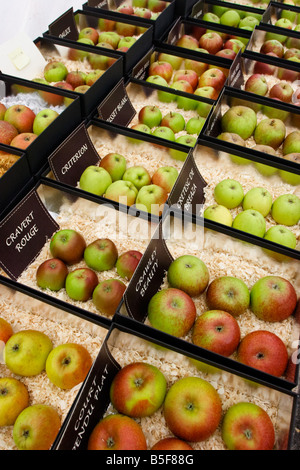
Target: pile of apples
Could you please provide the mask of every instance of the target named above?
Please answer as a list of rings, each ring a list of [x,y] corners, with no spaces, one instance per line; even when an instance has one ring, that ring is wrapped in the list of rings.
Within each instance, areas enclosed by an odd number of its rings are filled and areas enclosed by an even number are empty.
[[[1,397],[0,418],[0,426],[11,426],[14,443],[19,450],[49,450],[55,439],[61,427],[61,418],[57,409],[46,403],[33,403],[24,378],[29,379],[44,373],[51,384],[64,390],[70,390],[77,385],[83,382],[92,364],[92,358],[88,350],[80,344],[74,343],[62,343],[55,347],[49,335],[36,329],[22,329],[16,332],[8,321],[0,317],[0,340],[4,345],[3,356],[5,365],[9,372],[9,376],[0,378],[0,393]]]
[[[87,450],[147,450],[147,440],[141,424],[141,419],[159,414],[169,432],[167,436],[159,440],[150,449],[156,451],[176,450],[189,451],[193,450],[192,444],[208,440],[219,427],[225,447],[230,450],[239,449],[272,450],[275,443],[275,430],[268,413],[255,403],[245,401],[234,404],[223,410],[223,400],[215,387],[208,381],[199,377],[187,375],[169,383],[168,379],[158,367],[147,362],[140,361],[127,364],[119,370],[110,385],[110,398],[114,411],[107,414],[101,419],[93,429],[89,437],[87,446]],[[252,437],[246,436],[246,431],[251,425]]]
[[[300,88],[292,83],[297,81],[300,75],[298,71],[287,69],[279,68],[272,64],[256,62],[253,69],[253,73],[246,79],[244,87],[245,91],[253,93],[258,95],[267,97],[298,106],[300,105]],[[268,79],[271,75],[273,80],[275,78],[279,80],[274,83],[270,84]]]
[[[213,5],[210,11],[205,12],[201,19],[210,22],[235,28],[238,28],[249,31],[253,31],[256,26],[260,23],[261,19],[261,15],[256,13],[239,10],[216,5]]]
[[[96,308],[103,314],[110,316],[114,314],[121,300],[126,288],[125,282],[130,280],[142,256],[141,252],[134,250],[130,250],[119,255],[118,250],[114,242],[108,238],[95,240],[87,245],[85,239],[78,231],[70,229],[62,229],[55,233],[50,242],[50,252],[53,257],[41,263],[36,272],[36,283],[42,289],[47,289],[53,292],[57,292],[64,288],[69,298],[75,301],[85,302],[91,299]],[[124,280],[124,282],[117,278],[107,279],[99,282],[97,273],[112,270],[116,269],[116,274]],[[74,268],[73,267],[84,260],[85,266]]]
[[[178,170],[172,166],[163,166],[157,169],[153,175],[151,176],[146,168],[138,165],[127,167],[127,161],[123,155],[116,153],[109,153],[102,158],[100,164],[88,166],[83,172],[80,178],[79,187],[84,190],[106,198],[112,201],[130,206],[135,205],[136,209],[144,210],[152,214],[161,214],[165,203],[178,176]]]
[[[209,271],[206,265],[199,257],[189,254],[180,256],[173,260],[167,271],[167,280],[168,286],[164,287],[152,296],[148,305],[148,320],[154,328],[176,337],[187,338],[190,334],[192,342],[196,345],[227,357],[232,356],[242,363],[280,378],[285,373],[288,363],[288,349],[279,336],[262,328],[246,334],[242,338],[239,323],[243,321],[243,316],[250,311],[257,318],[261,321],[279,325],[291,316],[295,312],[297,304],[297,295],[294,287],[291,282],[281,276],[269,275],[260,278],[249,288],[242,279],[234,276],[224,275],[211,280]],[[203,298],[207,307],[204,312],[198,312],[194,301],[199,297]]]
[[[295,194],[282,194],[273,200],[272,196],[266,188],[260,187],[254,187],[245,193],[241,184],[238,181],[228,178],[219,182],[214,189],[214,196],[216,203],[207,207],[204,212],[204,217],[246,232],[286,246],[295,250],[297,243],[296,235],[287,227],[295,226],[299,223],[300,217],[300,198]],[[265,217],[271,216],[275,224],[266,230],[266,222]],[[233,218],[231,210],[239,208],[243,209]],[[274,256],[280,257],[274,251]]]

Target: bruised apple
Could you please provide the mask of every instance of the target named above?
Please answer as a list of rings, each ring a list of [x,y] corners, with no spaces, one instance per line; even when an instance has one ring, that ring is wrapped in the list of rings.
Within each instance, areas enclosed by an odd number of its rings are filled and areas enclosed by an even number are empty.
[[[110,400],[114,407],[119,413],[135,418],[150,416],[154,414],[162,405],[166,394],[167,386],[166,380],[163,374],[157,367],[145,362],[134,362],[125,366],[117,373],[112,382],[110,389]]]
[[[69,265],[75,264],[82,260],[84,251],[86,247],[86,243],[82,235],[78,232],[72,229],[63,229],[55,233],[51,239],[50,244],[50,251],[53,257],[60,259]]]
[[[139,424],[133,419],[127,416],[119,414],[113,414],[105,417],[95,426],[89,438],[87,449],[90,450],[147,450],[147,445],[145,436]]]
[[[108,279],[100,282],[95,288],[92,296],[93,302],[97,309],[107,315],[112,316],[116,311],[118,306],[122,299],[124,293],[126,289],[126,285],[118,279]]]

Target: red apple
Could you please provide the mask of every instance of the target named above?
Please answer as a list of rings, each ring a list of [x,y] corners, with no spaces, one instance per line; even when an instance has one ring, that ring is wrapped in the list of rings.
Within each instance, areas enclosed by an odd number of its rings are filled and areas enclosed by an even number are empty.
[[[64,287],[66,278],[68,274],[68,269],[65,263],[61,260],[57,258],[53,258],[45,261],[41,264],[39,266],[36,273],[36,277],[37,285],[43,289],[49,289],[53,291],[58,291]]]
[[[210,283],[206,292],[206,300],[210,309],[215,310],[224,310],[234,316],[237,316],[244,312],[249,306],[250,298],[250,294],[247,286],[241,279],[231,276],[222,276],[217,278],[216,278]]]
[[[197,60],[191,59],[185,59],[184,65],[186,70],[192,70],[196,72],[198,76],[199,76],[208,69],[208,64],[204,62],[201,62]]]
[[[216,56],[226,58],[233,61],[237,54],[233,49],[225,48],[219,51],[215,54]]]
[[[172,65],[168,62],[162,61],[154,61],[150,66],[148,72],[149,75],[158,75],[165,79],[168,83],[171,79],[173,74],[173,69]]]
[[[86,74],[78,70],[74,71],[69,72],[66,78],[66,82],[70,84],[74,90],[76,88],[79,86],[85,85],[85,82]]]
[[[278,69],[277,76],[280,80],[284,80],[292,82],[296,81],[299,77],[299,71],[297,71],[290,69],[286,69],[281,67],[279,68]]]
[[[198,81],[198,75],[195,71],[191,70],[181,70],[183,69],[176,71],[174,74],[173,79],[175,82],[179,80],[185,80],[189,82],[193,89],[194,89],[197,87]]]
[[[201,75],[198,82],[198,87],[202,87],[209,86],[214,88],[215,90],[220,91],[223,87],[225,83],[226,79],[225,75],[220,69],[216,68],[210,68]]]
[[[265,76],[261,74],[253,74],[246,80],[245,85],[245,91],[248,91],[257,94],[261,96],[265,96],[267,94],[268,90],[268,85]]]
[[[153,445],[151,450],[153,451],[162,450],[193,450],[192,446],[190,445],[186,442],[180,439],[173,437],[168,437],[160,440]]]
[[[211,54],[215,54],[223,48],[223,41],[221,37],[218,33],[211,31],[213,32],[208,32],[202,35],[199,41],[199,47],[204,49],[208,51]]]
[[[117,12],[124,14],[131,15],[135,14],[134,13],[134,9],[132,5],[123,5],[117,8]]]
[[[184,34],[184,35],[180,37],[176,44],[176,46],[194,50],[198,48],[199,46],[198,41],[194,36],[186,34]]]
[[[16,128],[19,133],[28,132],[32,132],[33,127],[33,123],[36,115],[28,106],[20,104],[16,105],[11,105],[6,111],[4,116],[4,120],[10,123]]]
[[[283,102],[290,103],[292,99],[294,91],[292,87],[289,83],[285,82],[279,82],[271,87],[269,94],[270,98],[276,98]]]
[[[93,302],[97,309],[104,314],[109,316],[113,316],[117,309],[117,308],[121,301],[126,288],[125,284],[121,281],[117,279],[107,279],[100,282],[95,288],[93,292]]]
[[[78,39],[86,38],[91,40],[95,45],[98,43],[99,34],[96,28],[90,27],[85,27],[79,32]]]
[[[106,32],[109,31],[114,31],[116,21],[110,19],[104,18],[99,18],[98,23],[99,30],[102,31]]]
[[[278,40],[274,39],[269,39],[263,43],[260,49],[260,53],[265,54],[269,53],[271,52],[277,56],[277,57],[282,58],[284,54],[284,47]]]
[[[0,120],[3,120],[4,118],[5,113],[7,109],[5,105],[2,103],[0,103]]]
[[[224,44],[223,49],[229,49],[233,50],[236,54],[241,50],[243,50],[245,46],[244,45],[239,39],[233,38],[229,38]]]
[[[218,98],[219,94],[219,93],[214,87],[210,86],[201,86],[203,87],[199,87],[196,89],[194,94],[198,96],[201,96],[209,98],[213,100],[215,100]]]
[[[245,335],[242,339],[238,348],[237,357],[241,363],[277,377],[281,377],[285,372],[288,362],[288,354],[286,346],[280,338],[275,334],[269,331],[263,330],[256,330]]]
[[[13,329],[11,324],[3,318],[0,317],[0,342],[6,343],[9,338],[13,335]]]
[[[120,255],[117,260],[116,265],[117,273],[123,278],[130,280],[132,277],[139,263],[139,262],[143,255],[140,251],[136,250],[128,250]]]
[[[54,258],[58,258],[70,265],[75,264],[82,260],[85,248],[86,248],[86,243],[82,235],[78,232],[74,230],[70,229],[64,229],[60,230],[53,235],[50,242],[50,252]]]
[[[89,438],[87,449],[90,450],[147,450],[147,445],[145,436],[139,424],[133,419],[127,416],[124,416],[120,414],[113,414],[105,417],[95,426]]]
[[[25,149],[37,138],[37,135],[33,133],[21,133],[12,139],[10,145],[24,150]]]
[[[253,71],[255,74],[270,75],[275,76],[277,69],[276,65],[262,62],[256,60]]]
[[[8,145],[10,145],[12,139],[18,135],[18,132],[16,128],[11,124],[10,123],[3,120],[4,121],[0,121],[0,143]]]
[[[213,351],[224,356],[230,356],[238,347],[240,340],[240,329],[236,320],[232,315],[225,311],[217,310],[211,310],[206,312],[205,312],[198,317],[194,325],[192,339],[193,343],[200,347]]]

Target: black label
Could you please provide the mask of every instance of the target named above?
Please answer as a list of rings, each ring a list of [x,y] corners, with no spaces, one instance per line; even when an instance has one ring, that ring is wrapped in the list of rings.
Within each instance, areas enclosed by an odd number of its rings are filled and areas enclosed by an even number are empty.
[[[6,216],[0,224],[0,251],[1,255],[0,264],[5,272],[12,278],[16,280],[22,273],[35,259],[47,241],[59,227],[52,218],[43,204],[35,190],[32,190],[18,205],[13,211]]]
[[[98,107],[98,113],[100,118],[108,122],[123,126],[127,126],[135,116],[136,112],[128,96],[123,80],[122,79],[101,103]]]
[[[203,1],[201,0],[199,2],[194,5],[192,9],[191,16],[192,18],[197,19],[202,16],[203,12]]]
[[[75,21],[73,12],[73,8],[71,8],[49,25],[49,33],[54,36],[64,39],[77,40],[78,38],[78,30]]]
[[[182,34],[182,26],[183,26],[180,21],[180,18],[179,18],[172,29],[171,30],[169,34],[168,33],[167,42],[168,44],[172,45],[176,44],[178,40]]]
[[[112,381],[114,377],[121,367],[112,356],[105,341],[102,347],[99,354],[96,359],[73,406],[72,414],[61,436],[59,436],[58,441],[55,447],[56,450],[86,450],[89,437],[93,429],[103,416],[110,402],[109,392]]]
[[[230,71],[227,80],[227,85],[233,87],[237,88],[241,88],[244,82],[244,76],[242,68],[242,62],[241,51],[239,51],[239,52],[234,59],[230,68]]]
[[[95,8],[103,9],[105,10],[109,10],[108,1],[109,0],[88,0],[88,6]]]
[[[147,76],[147,72],[152,60],[153,48],[143,57],[143,59],[142,60],[138,62],[136,66],[132,68],[132,77],[135,79],[144,80]]]
[[[170,195],[169,200],[170,205],[175,208],[198,216],[205,200],[204,188],[208,185],[199,171],[194,159],[193,154],[189,154]]]
[[[139,321],[144,321],[147,315],[147,310],[148,304],[152,296],[159,290],[165,275],[166,271],[173,260],[173,258],[168,249],[162,235],[162,224],[160,223],[151,240],[132,278],[130,283],[127,288],[124,295],[124,302],[129,316]]]
[[[51,169],[57,181],[59,181],[76,187],[82,173],[88,165],[96,165],[100,162],[100,158],[92,142],[84,124],[82,123],[67,138],[49,157],[48,161]]]

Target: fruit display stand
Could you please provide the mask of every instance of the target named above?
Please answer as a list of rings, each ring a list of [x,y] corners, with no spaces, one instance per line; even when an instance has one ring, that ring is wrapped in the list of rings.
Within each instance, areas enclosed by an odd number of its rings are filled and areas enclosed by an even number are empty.
[[[118,210],[120,206],[132,215],[136,214],[154,223],[158,223],[172,188],[180,173],[188,153],[185,146],[175,145],[174,148],[157,144],[157,139],[142,133],[138,133],[128,129],[112,129],[107,123],[93,120],[81,125],[59,146],[54,153],[49,156],[48,163],[40,176],[47,181],[55,180],[87,195],[93,195],[94,200],[114,205]],[[79,158],[71,166],[69,163],[75,148],[87,149],[83,152],[83,158]],[[172,158],[178,155],[183,159]]]
[[[165,447],[152,448],[161,440],[170,437],[179,439],[184,447],[176,447],[169,456],[173,463],[193,462],[194,457],[193,450],[226,450],[222,426],[223,417],[231,406],[240,401],[251,403],[263,408],[272,421],[275,431],[274,448],[280,450],[294,447],[296,437],[293,431],[296,394],[263,382],[251,381],[233,370],[224,368],[212,360],[198,357],[182,348],[176,342],[167,344],[163,336],[149,334],[144,328],[134,331],[128,326],[114,323],[111,327],[91,370],[73,405],[68,417],[53,446],[53,450],[86,450],[99,449],[116,451],[110,458],[118,458],[118,450],[122,445],[119,440],[134,438],[135,432],[140,437],[133,446],[135,456],[152,463],[158,460],[159,456],[166,458],[162,452],[155,455],[154,450],[171,448]],[[156,389],[155,398],[151,412],[143,409],[144,416],[132,417],[129,412],[127,433],[122,432],[122,423],[120,423],[120,433],[108,430],[109,440],[103,439],[101,444],[97,438],[97,426],[105,424],[105,418],[119,421],[121,405],[115,404],[111,390],[123,372],[128,371],[137,366],[146,372],[137,372],[139,377],[143,377],[143,373],[152,372],[160,384]],[[169,399],[168,394],[173,386],[178,387],[178,398],[189,392],[190,381],[196,386],[195,394],[202,397],[201,385],[208,387],[210,395],[206,402],[205,412],[209,417],[199,421],[207,423],[200,429],[182,426],[185,420],[181,412],[181,406],[177,403],[175,415],[180,419],[180,429],[170,422],[167,411]],[[148,459],[146,454],[140,450],[153,450]],[[122,401],[121,389],[118,387],[118,395]],[[214,410],[210,415],[211,405]]]
[[[279,252],[254,241],[248,234],[235,234],[223,227],[207,220],[196,220],[187,214],[170,210],[159,225],[140,263],[131,280],[116,316],[124,317],[124,322],[130,322],[132,328],[141,323],[155,334],[156,329],[166,335],[168,345],[177,340],[182,345],[182,349],[192,351],[201,358],[211,356],[214,360],[246,374],[250,377],[260,379],[287,389],[293,389],[298,382],[298,366],[293,355],[299,336],[299,325],[296,312],[297,300],[299,296],[299,258],[282,259]],[[292,292],[289,301],[293,299],[289,317],[281,320],[260,315],[254,306],[253,294],[250,294],[255,283],[270,276],[281,277],[293,285]],[[195,335],[197,319],[207,311],[216,310],[231,311],[239,326],[239,332],[230,352],[215,346],[207,347],[196,339]],[[285,371],[278,374],[264,368],[263,364],[249,362],[241,357],[241,344],[244,338],[255,331],[267,330],[280,337],[288,351],[288,360],[285,352],[277,350],[275,357],[275,365],[285,357]],[[222,287],[216,295],[217,303],[210,300],[216,285],[225,277],[225,282],[240,284],[233,289],[245,293],[246,302],[239,304],[239,309],[235,310],[226,302],[220,302]],[[198,273],[192,286],[192,275],[188,272],[191,265]],[[179,284],[175,282],[175,265],[179,272]],[[176,309],[179,316],[183,323],[176,324]],[[172,321],[164,316],[169,314],[168,309],[172,310]],[[228,292],[233,288],[228,286],[223,291]],[[195,257],[201,260],[196,262]]]
[[[112,1],[102,2],[98,2],[98,0],[89,0],[83,4],[82,9],[88,11],[94,11],[102,13],[108,12],[118,20],[119,19],[130,20],[132,16],[136,16],[146,23],[153,27],[153,36],[154,40],[159,39],[175,18],[176,0],[166,1],[153,1],[148,4],[148,0],[142,2],[138,2],[123,0],[120,2],[116,3]]]
[[[291,4],[276,2],[271,1],[268,6],[263,16],[262,20],[262,24],[269,24],[273,25],[278,28],[280,28],[297,31],[299,32],[299,26],[297,27],[300,18],[299,13],[300,13],[300,9],[299,5]],[[278,34],[282,33],[282,29],[280,29]]]
[[[124,272],[117,271],[116,262],[123,253],[133,249],[142,254],[146,248],[154,228],[149,221],[118,210],[111,204],[102,204],[81,196],[75,191],[50,181],[35,184],[13,207],[7,215],[1,219],[1,274],[36,292],[43,293],[46,299],[55,301],[58,306],[62,305],[64,309],[76,309],[79,315],[104,326],[110,325],[113,314],[114,305],[126,288],[129,279],[124,277]],[[62,276],[57,284],[38,276],[37,269],[45,262],[51,264],[48,260],[55,259],[57,252],[52,249],[52,239],[59,231],[58,239],[66,240],[64,230],[70,229],[74,235],[73,240],[77,247],[71,250],[75,253],[79,250],[80,255],[68,260],[62,255],[67,270],[58,269]],[[115,298],[111,301],[108,309],[97,306],[92,298],[93,290],[101,281],[107,281],[112,278],[116,279],[120,288],[118,293],[114,292]],[[98,246],[97,240],[109,240],[108,244],[111,255],[108,263],[95,266],[92,262],[83,257],[83,250],[93,243]],[[74,291],[67,289],[67,279],[64,275],[76,271],[83,276],[85,288]]]
[[[108,330],[102,326],[76,315],[76,311],[64,310],[62,306],[57,306],[53,303],[47,303],[42,296],[35,295],[13,282],[0,276],[0,289],[1,321],[7,322],[10,327],[5,341],[1,342],[1,353],[8,339],[15,335],[21,335],[25,330],[34,331],[49,338],[53,349],[70,344],[75,344],[89,352],[91,360],[90,367],[97,356]],[[21,404],[24,408],[40,405],[45,405],[52,408],[58,415],[61,426],[66,418],[88,370],[83,369],[78,377],[76,385],[73,383],[72,387],[61,388],[53,379],[50,371],[46,372],[44,363],[37,372],[34,365],[36,360],[32,355],[31,362],[32,371],[17,369],[13,362],[2,360],[0,364],[1,386],[2,391],[5,379],[15,382],[8,385],[11,391],[14,383],[18,385],[23,393],[21,401],[14,405],[14,413],[21,412]],[[0,432],[1,450],[16,450],[21,449],[19,440],[13,437],[14,424],[12,419],[6,426],[1,422]],[[59,430],[54,428],[52,440],[54,440],[56,434]],[[20,362],[25,367],[29,366],[23,358]],[[2,400],[3,407],[10,404],[5,405]]]
[[[98,36],[98,43],[89,45],[90,52],[96,52],[99,47],[99,51],[105,52],[108,48],[112,50],[107,43],[111,38],[103,38],[102,34],[107,33],[111,33],[110,29],[113,27],[113,32],[117,34],[115,41],[109,43],[119,56],[123,58],[123,74],[127,74],[131,69],[143,56],[151,46],[153,38],[153,26],[143,22],[141,18],[131,17],[129,21],[121,19],[115,23],[115,18],[109,12],[105,13],[78,10],[74,12],[72,7],[49,25],[49,29],[43,33],[44,37],[53,39],[58,38],[62,39],[67,42],[70,46],[78,41],[81,31],[86,28],[94,28],[100,37],[100,42]],[[122,39],[131,37],[131,42],[125,41],[126,45],[121,43]],[[101,45],[98,47],[99,41]]]
[[[55,148],[61,140],[81,122],[81,109],[79,97],[65,90],[58,88],[53,88],[53,91],[49,92],[49,87],[42,84],[16,78],[8,75],[0,74],[1,83],[3,83],[2,94],[0,102],[6,109],[5,114],[10,107],[14,112],[13,115],[17,116],[16,123],[21,120],[23,115],[23,124],[18,124],[18,131],[15,125],[10,138],[6,137],[1,139],[2,143],[6,145],[7,151],[14,150],[24,151],[28,160],[29,167],[32,175],[40,168],[48,152]],[[54,105],[48,103],[50,101],[54,102]],[[25,117],[31,115],[30,119]],[[23,109],[23,114],[19,111]],[[20,108],[16,107],[20,104]]]

